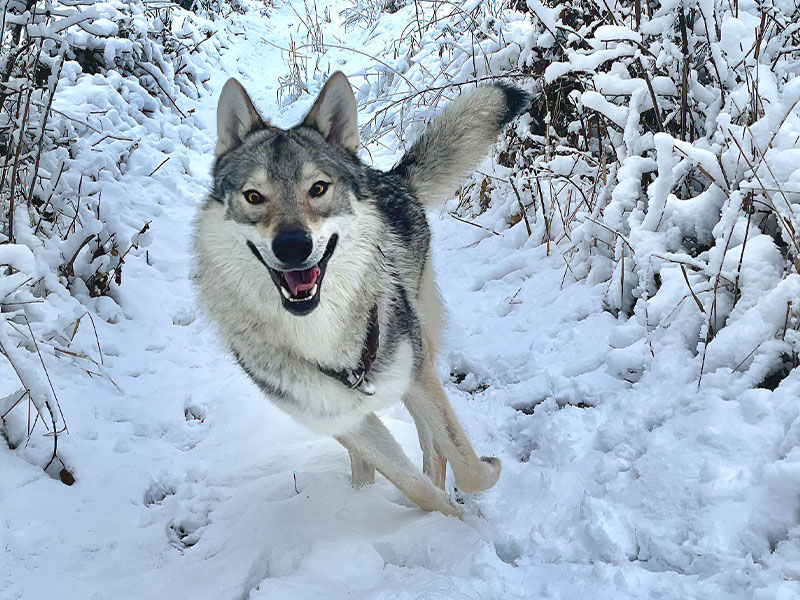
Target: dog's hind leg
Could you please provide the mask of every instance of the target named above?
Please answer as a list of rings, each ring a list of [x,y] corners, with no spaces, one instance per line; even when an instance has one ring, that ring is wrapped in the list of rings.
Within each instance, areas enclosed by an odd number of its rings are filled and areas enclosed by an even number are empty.
[[[452,469],[457,487],[466,493],[475,493],[492,487],[498,480],[501,469],[500,461],[493,457],[477,457],[452,408],[429,358],[424,362],[418,377],[406,399],[406,403],[412,415],[425,421],[433,435],[433,441],[443,452]]]
[[[461,508],[452,504],[447,494],[435,486],[429,478],[413,465],[389,431],[374,413],[370,413],[358,427],[335,438],[344,446],[372,465],[404,493],[407,497],[424,510],[441,512],[448,515],[462,516]]]
[[[417,428],[420,445],[423,452],[423,471],[437,487],[444,490],[446,474],[446,458],[434,440],[433,433],[422,415],[418,413],[416,404],[411,401],[404,399],[407,408],[414,419]]]
[[[441,299],[434,280],[430,252],[426,258],[420,290],[421,315],[423,322],[423,332],[426,348],[429,356],[433,355],[438,344],[440,331],[445,320]],[[416,403],[406,394],[404,398],[404,404],[415,421],[423,454],[423,472],[428,475],[436,486],[444,491],[446,471],[446,458],[434,438],[434,433]]]
[[[348,449],[351,465],[351,484],[353,488],[357,489],[365,486],[374,484],[375,478],[375,470],[373,466],[352,449]]]

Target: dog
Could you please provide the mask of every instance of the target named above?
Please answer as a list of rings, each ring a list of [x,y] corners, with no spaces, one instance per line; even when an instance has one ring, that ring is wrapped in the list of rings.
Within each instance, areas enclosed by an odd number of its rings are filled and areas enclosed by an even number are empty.
[[[376,468],[421,509],[459,516],[463,513],[444,490],[446,466],[449,462],[458,489],[475,494],[496,484],[502,467],[497,457],[477,457],[451,406],[436,373],[435,358],[443,312],[431,265],[430,231],[424,208],[447,198],[484,157],[506,124],[529,107],[529,95],[505,83],[485,84],[463,94],[441,111],[394,168],[387,172],[372,169],[358,158],[357,102],[346,76],[338,71],[329,78],[302,123],[285,131],[262,119],[242,85],[233,78],[224,85],[218,105],[213,187],[196,220],[194,233],[195,279],[200,302],[244,371],[277,406],[311,430],[331,435],[349,451],[353,488],[374,483]],[[402,401],[415,421],[423,454],[422,470],[415,467],[375,412]]]

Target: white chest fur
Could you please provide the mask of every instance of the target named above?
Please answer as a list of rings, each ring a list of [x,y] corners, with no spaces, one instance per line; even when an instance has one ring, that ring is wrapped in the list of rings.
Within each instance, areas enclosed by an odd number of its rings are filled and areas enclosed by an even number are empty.
[[[369,378],[375,389],[374,395],[367,395],[357,390],[350,389],[337,379],[323,373],[318,368],[284,356],[279,365],[274,360],[267,364],[245,364],[252,375],[277,387],[285,393],[276,395],[270,399],[296,420],[316,432],[331,435],[342,434],[354,428],[370,413],[400,402],[409,387],[413,365],[413,354],[410,342],[402,342],[397,348],[390,363],[370,373]]]

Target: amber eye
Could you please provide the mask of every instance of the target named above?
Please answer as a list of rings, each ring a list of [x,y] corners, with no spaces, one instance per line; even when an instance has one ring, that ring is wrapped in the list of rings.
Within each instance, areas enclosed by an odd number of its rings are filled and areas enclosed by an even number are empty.
[[[309,191],[309,196],[313,198],[319,197],[325,194],[329,186],[329,183],[322,181],[316,181],[312,186]]]
[[[247,202],[251,204],[255,205],[263,203],[265,199],[258,191],[254,190],[248,190],[244,192],[244,196]]]

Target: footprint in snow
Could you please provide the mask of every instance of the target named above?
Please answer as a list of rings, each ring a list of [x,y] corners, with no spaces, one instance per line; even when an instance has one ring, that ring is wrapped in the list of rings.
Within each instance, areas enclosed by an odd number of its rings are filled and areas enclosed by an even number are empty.
[[[184,404],[184,415],[187,422],[192,422],[203,423],[207,415],[206,407],[194,401],[193,400],[191,395],[187,395]]]
[[[208,524],[208,520],[207,515],[192,513],[186,513],[185,515],[171,519],[167,527],[167,537],[170,544],[179,549],[185,549],[196,545],[200,540],[203,531]]]
[[[146,506],[159,505],[169,496],[175,495],[175,490],[173,486],[164,482],[159,482],[157,481],[149,486],[144,495],[143,501]]]
[[[185,309],[177,312],[172,316],[172,320],[174,325],[179,326],[188,326],[192,324],[196,320],[196,316],[194,311],[189,309]]]

